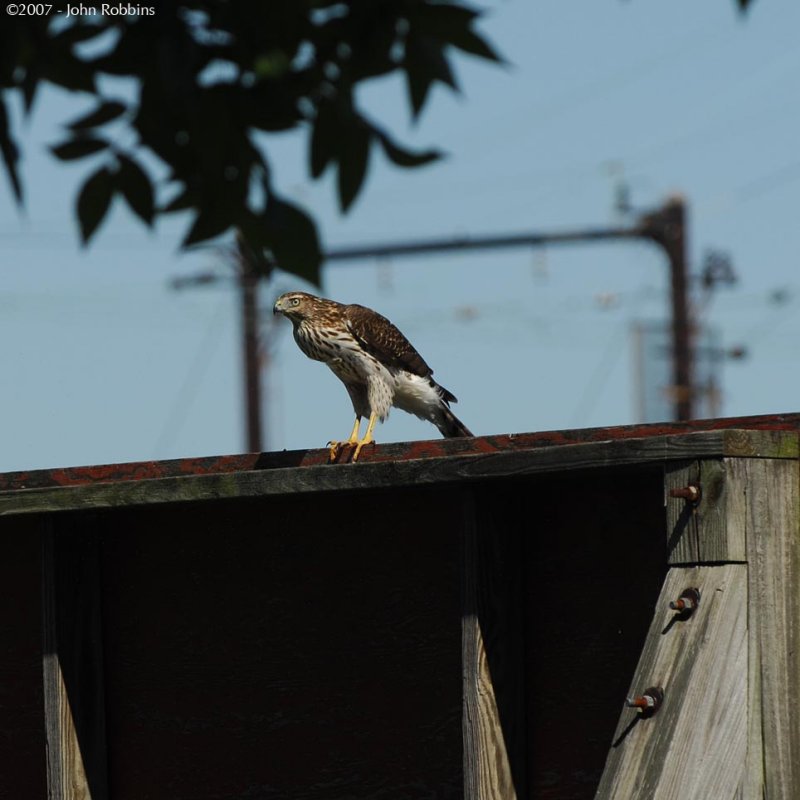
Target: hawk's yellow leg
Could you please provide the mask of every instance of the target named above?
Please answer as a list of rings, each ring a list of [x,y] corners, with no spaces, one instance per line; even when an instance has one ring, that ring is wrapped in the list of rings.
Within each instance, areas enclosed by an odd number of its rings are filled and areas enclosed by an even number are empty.
[[[340,450],[347,446],[357,445],[359,440],[358,438],[360,429],[361,417],[357,415],[355,421],[352,431],[348,440],[344,442],[336,441],[332,441],[328,442],[329,448],[329,461],[334,462],[338,457]]]
[[[368,425],[364,438],[358,441],[354,452],[351,461],[355,462],[358,458],[360,452],[364,445],[374,443],[374,440],[372,434],[375,424],[377,420],[377,416],[375,412],[371,412]]]

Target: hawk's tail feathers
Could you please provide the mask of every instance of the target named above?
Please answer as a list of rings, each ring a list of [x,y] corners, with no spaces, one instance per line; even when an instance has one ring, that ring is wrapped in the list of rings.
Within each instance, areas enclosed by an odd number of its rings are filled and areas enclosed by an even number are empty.
[[[443,404],[441,416],[436,423],[440,431],[445,438],[472,437],[472,433],[453,413],[447,406]]]

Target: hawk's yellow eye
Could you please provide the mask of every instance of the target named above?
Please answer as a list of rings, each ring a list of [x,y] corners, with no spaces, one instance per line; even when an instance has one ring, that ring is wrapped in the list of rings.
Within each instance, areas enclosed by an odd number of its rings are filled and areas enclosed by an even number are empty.
[[[292,306],[298,306],[300,301],[299,298],[292,298],[291,303]]]

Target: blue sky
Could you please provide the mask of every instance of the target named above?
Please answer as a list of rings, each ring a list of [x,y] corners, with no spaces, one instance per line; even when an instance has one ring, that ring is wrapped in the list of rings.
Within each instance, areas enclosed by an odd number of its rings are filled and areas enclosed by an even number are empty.
[[[730,0],[669,4],[643,0],[570,3],[553,0],[506,0],[490,5],[483,29],[512,65],[501,69],[465,57],[456,60],[462,95],[437,88],[418,125],[409,126],[403,82],[398,79],[376,81],[359,95],[364,106],[410,144],[443,147],[449,155],[442,163],[416,171],[394,169],[374,152],[366,188],[348,216],[340,217],[330,176],[314,184],[307,177],[304,136],[265,140],[279,188],[315,213],[327,246],[456,235],[559,230],[634,222],[614,209],[615,188],[624,179],[636,209],[647,210],[679,191],[690,205],[690,267],[697,272],[709,247],[728,252],[740,281],[696,306],[700,321],[717,329],[724,346],[747,346],[749,358],[721,365],[723,416],[795,411],[798,393],[800,206],[800,5],[792,0],[758,0],[745,18]],[[89,249],[81,249],[72,213],[76,184],[89,167],[57,164],[44,149],[61,138],[59,124],[89,106],[80,97],[49,91],[39,96],[32,119],[18,127],[24,146],[25,211],[15,210],[4,177],[0,183],[0,327],[4,380],[0,471],[241,452],[243,437],[237,298],[231,285],[174,291],[170,279],[225,266],[212,250],[188,255],[177,251],[185,219],[144,230],[123,206],[116,206]],[[637,320],[664,321],[668,315],[667,270],[662,254],[644,242],[501,251],[329,266],[324,271],[324,294],[340,301],[369,304],[400,326],[460,402],[454,410],[477,435],[637,422],[631,330]],[[353,416],[347,395],[331,372],[298,352],[285,321],[275,327],[268,311],[274,293],[301,286],[287,275],[262,290],[270,357],[263,377],[269,449],[317,447],[349,433]],[[378,442],[437,437],[436,429],[397,410],[377,432]]]

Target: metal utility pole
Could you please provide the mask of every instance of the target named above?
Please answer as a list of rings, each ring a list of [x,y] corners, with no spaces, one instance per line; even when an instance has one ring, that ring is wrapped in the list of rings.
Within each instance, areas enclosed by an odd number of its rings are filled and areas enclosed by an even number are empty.
[[[677,196],[669,199],[662,208],[641,218],[642,232],[664,249],[670,264],[671,287],[673,376],[672,387],[675,418],[679,421],[693,419],[694,389],[692,370],[692,356],[691,327],[688,298],[686,212],[685,203],[682,197]]]
[[[259,288],[261,278],[269,275],[274,265],[266,261],[264,256],[253,252],[241,235],[237,235],[233,248],[225,250],[226,256],[234,262],[236,270],[235,279],[239,293],[241,350],[243,383],[243,397],[245,428],[245,445],[248,452],[262,452],[266,434],[261,412],[262,394],[261,373],[262,351],[259,329]],[[178,289],[224,282],[229,283],[232,278],[212,272],[204,272],[192,276],[176,278],[171,281],[172,288]]]
[[[617,227],[546,233],[529,232],[517,234],[473,238],[464,237],[338,248],[329,251],[325,257],[327,261],[347,261],[388,257],[415,256],[426,254],[470,250],[532,247],[559,244],[586,243],[603,240],[642,239],[658,244],[668,257],[671,279],[673,377],[672,385],[674,416],[679,422],[693,418],[693,400],[691,330],[687,285],[687,247],[685,202],[681,196],[668,199],[662,207],[641,217],[633,227]]]
[[[246,426],[246,443],[248,452],[262,452],[266,436],[262,414],[262,358],[266,355],[261,340],[259,326],[259,308],[258,297],[261,278],[270,276],[276,265],[268,256],[251,248],[238,230],[235,242],[234,256],[238,266],[239,291],[240,289],[242,350],[244,382],[244,407]]]
[[[244,387],[244,409],[246,429],[246,444],[248,452],[262,452],[263,434],[261,408],[261,382],[258,325],[258,299],[259,277],[253,271],[247,259],[241,258],[240,263],[239,281],[240,309]]]

